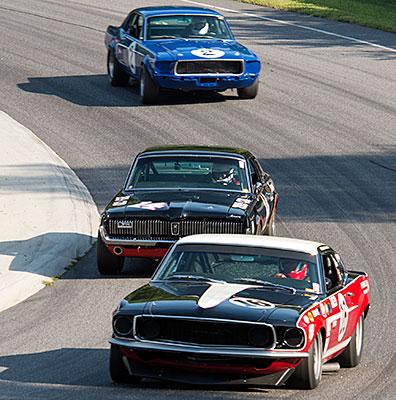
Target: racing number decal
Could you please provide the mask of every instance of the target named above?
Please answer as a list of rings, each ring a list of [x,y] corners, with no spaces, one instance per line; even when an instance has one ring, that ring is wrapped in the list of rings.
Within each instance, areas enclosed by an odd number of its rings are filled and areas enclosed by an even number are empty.
[[[217,58],[221,57],[225,54],[223,51],[214,49],[210,49],[202,48],[203,49],[192,50],[191,53],[196,56],[198,57],[205,58]]]
[[[134,41],[133,40],[131,44],[129,47],[129,63],[131,70],[133,74],[136,74],[136,47],[137,43]]]
[[[347,327],[348,321],[349,310],[344,296],[340,293],[339,292],[338,299],[340,314],[340,319],[338,337],[338,338],[339,343],[342,339],[345,333]]]

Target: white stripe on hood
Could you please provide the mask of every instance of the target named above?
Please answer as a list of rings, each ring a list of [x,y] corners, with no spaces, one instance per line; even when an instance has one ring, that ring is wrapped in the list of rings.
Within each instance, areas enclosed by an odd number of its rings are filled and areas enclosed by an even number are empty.
[[[198,302],[198,306],[204,309],[211,308],[216,306],[225,300],[238,293],[248,288],[252,288],[252,285],[247,285],[227,283],[210,283],[209,287],[201,296]]]

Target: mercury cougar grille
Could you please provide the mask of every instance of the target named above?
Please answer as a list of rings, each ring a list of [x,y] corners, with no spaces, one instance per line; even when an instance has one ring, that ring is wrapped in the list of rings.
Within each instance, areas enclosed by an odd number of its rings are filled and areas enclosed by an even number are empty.
[[[166,317],[143,317],[136,317],[136,335],[140,338],[146,340],[184,343],[202,345],[212,345],[241,346],[267,348],[272,346],[275,341],[274,332],[270,326],[262,324],[255,324],[240,322],[233,322],[198,320],[181,319]]]
[[[178,61],[176,68],[176,73],[180,75],[189,74],[243,74],[243,61],[230,61],[200,60],[198,61]]]
[[[179,237],[195,234],[208,233],[233,234],[244,233],[243,222],[211,220],[190,220],[174,221],[158,219],[150,219],[136,218],[134,219],[110,219],[106,225],[106,231],[111,238],[118,239],[162,240],[175,240]]]

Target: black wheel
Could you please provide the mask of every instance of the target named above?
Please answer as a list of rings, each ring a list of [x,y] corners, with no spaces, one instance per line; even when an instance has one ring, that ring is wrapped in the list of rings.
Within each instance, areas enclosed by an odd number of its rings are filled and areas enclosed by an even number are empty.
[[[319,331],[309,350],[309,354],[308,358],[304,358],[297,367],[294,372],[290,378],[287,382],[287,385],[294,388],[303,389],[313,389],[317,387],[321,379],[322,371],[322,352],[323,350],[322,337]]]
[[[256,97],[258,92],[259,83],[258,78],[257,78],[255,82],[250,86],[242,88],[238,88],[237,90],[239,98],[244,99],[252,99]]]
[[[115,57],[113,52],[110,49],[108,52],[107,63],[108,77],[109,81],[112,86],[126,86],[128,83],[129,79],[129,75],[125,72],[122,69]]]
[[[338,361],[341,367],[350,368],[354,367],[358,365],[360,361],[363,348],[364,330],[364,316],[362,315],[359,320],[356,326],[355,330],[353,334],[350,342],[343,352],[335,359]]]
[[[97,247],[96,246],[97,256],[97,267],[100,274],[104,275],[108,275],[117,274],[121,273],[124,263],[125,256],[115,256],[108,250],[103,241],[100,234],[98,234]]]
[[[160,89],[158,85],[154,82],[149,73],[144,65],[142,65],[141,68],[139,86],[139,93],[143,104],[150,104],[155,103],[158,99],[160,93]]]
[[[130,374],[127,367],[128,363],[126,356],[122,352],[118,345],[111,344],[109,365],[110,375],[113,381],[117,383],[137,383],[142,379],[139,377],[137,377]]]

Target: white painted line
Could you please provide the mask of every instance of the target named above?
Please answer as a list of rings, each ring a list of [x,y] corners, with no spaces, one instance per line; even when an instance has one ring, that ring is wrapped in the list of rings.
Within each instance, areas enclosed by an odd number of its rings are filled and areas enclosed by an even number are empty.
[[[66,163],[62,160],[32,132],[0,110],[0,294],[0,312],[24,300],[44,287],[43,282],[51,282],[53,278],[65,273],[65,268],[88,250],[96,238],[99,216],[96,206],[88,190]]]
[[[211,8],[242,15],[252,17],[277,23],[297,27],[303,29],[312,31],[330,36],[336,37],[355,42],[388,51],[392,52],[396,52],[396,49],[371,42],[362,40],[356,38],[335,33],[303,25],[293,23],[293,22],[284,21],[267,17],[259,16],[255,14],[251,13],[242,12],[235,10],[221,7],[199,2],[188,0],[180,0],[183,2],[192,4]]]

